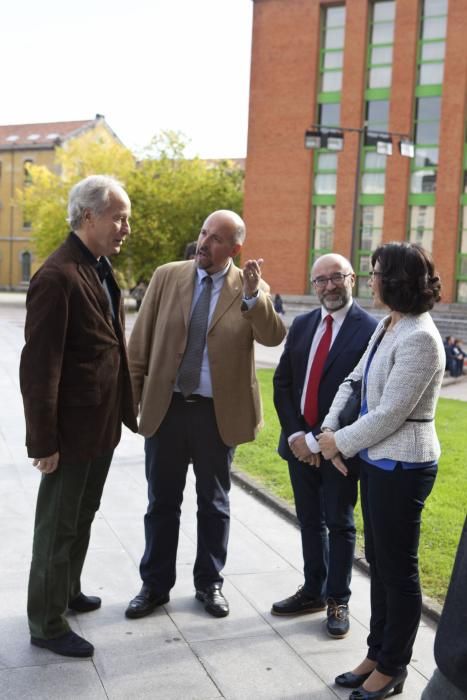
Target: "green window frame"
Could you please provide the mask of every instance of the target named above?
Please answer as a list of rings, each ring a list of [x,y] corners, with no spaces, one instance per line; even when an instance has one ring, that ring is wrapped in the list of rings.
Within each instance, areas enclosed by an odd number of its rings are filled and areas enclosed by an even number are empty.
[[[395,0],[385,0],[372,3],[371,20],[369,26],[369,35],[367,53],[367,88],[370,90],[390,89],[392,78],[393,46],[394,38]],[[383,82],[379,85],[371,83]],[[387,78],[383,77],[387,74]]]
[[[422,86],[441,85],[443,81],[446,31],[447,7],[447,0],[444,4],[444,11],[438,11],[438,9],[443,3],[438,0],[434,2],[431,0],[423,0],[422,7],[422,15],[420,21],[420,36],[418,44],[417,57],[417,85]],[[436,22],[441,22],[440,31],[436,28]],[[434,28],[434,32],[429,29],[432,25]]]
[[[320,52],[320,93],[326,94],[335,93],[340,93],[342,86],[343,66],[343,62],[345,39],[345,28],[346,10],[345,5],[340,5],[323,8],[322,14]],[[336,42],[329,42],[328,39],[335,34]],[[336,43],[336,45],[329,45],[329,43]],[[328,86],[325,84],[329,82]]]

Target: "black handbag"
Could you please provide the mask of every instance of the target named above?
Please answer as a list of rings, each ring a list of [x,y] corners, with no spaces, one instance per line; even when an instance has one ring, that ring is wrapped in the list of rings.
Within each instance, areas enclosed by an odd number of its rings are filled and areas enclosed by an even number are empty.
[[[361,408],[361,402],[362,380],[352,380],[350,379],[346,381],[351,384],[352,392],[348,398],[346,403],[340,412],[338,417],[340,426],[340,428],[353,424],[358,419]]]

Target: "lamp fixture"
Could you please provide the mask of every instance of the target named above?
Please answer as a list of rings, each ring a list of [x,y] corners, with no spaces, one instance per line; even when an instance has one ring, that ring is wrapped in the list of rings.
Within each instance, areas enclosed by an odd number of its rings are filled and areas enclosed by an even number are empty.
[[[381,155],[392,155],[393,148],[392,143],[392,137],[386,137],[378,136],[376,143],[376,152]]]
[[[405,157],[414,158],[415,154],[415,147],[414,143],[406,139],[402,139],[399,143],[400,154]]]
[[[340,132],[329,132],[326,137],[326,144],[327,148],[331,151],[342,151],[344,143],[344,135]]]
[[[305,139],[304,144],[306,149],[315,150],[321,148],[321,142],[322,136],[320,131],[307,130],[305,133]]]

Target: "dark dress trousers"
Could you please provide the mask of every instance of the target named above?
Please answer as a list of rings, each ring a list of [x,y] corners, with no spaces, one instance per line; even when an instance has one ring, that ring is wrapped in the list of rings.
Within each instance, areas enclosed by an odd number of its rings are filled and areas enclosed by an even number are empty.
[[[31,280],[26,305],[25,345],[21,355],[20,382],[25,411],[27,452],[30,457],[41,458],[60,452],[59,466],[56,471],[42,477],[38,495],[28,598],[28,615],[32,637],[54,638],[68,631],[69,626],[64,616],[69,601],[80,593],[80,576],[88,545],[92,520],[98,508],[113,451],[120,439],[122,421],[133,431],[137,430],[125,345],[123,306],[118,286],[111,273],[107,280],[117,313],[113,319],[109,298],[100,281],[93,256],[74,235],[70,234],[64,244],[48,258]]]
[[[282,428],[278,451],[281,457],[288,462],[297,515],[300,524],[304,565],[304,590],[309,596],[334,599],[338,604],[346,604],[350,597],[350,583],[355,544],[355,529],[353,511],[357,498],[360,461],[358,457],[347,461],[349,475],[345,478],[328,460],[322,460],[319,468],[298,461],[290,449],[287,437],[301,431],[319,433],[321,422],[325,417],[339,386],[359,361],[377,324],[375,319],[353,302],[332,345],[325,364],[318,392],[318,422],[313,427],[307,424],[301,412],[301,401],[312,340],[321,320],[321,308],[297,317],[290,328],[284,351],[274,376],[274,402]]]

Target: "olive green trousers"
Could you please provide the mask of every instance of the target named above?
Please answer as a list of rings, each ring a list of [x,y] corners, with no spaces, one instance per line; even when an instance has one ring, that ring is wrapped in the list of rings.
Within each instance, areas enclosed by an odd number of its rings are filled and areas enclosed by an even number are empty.
[[[28,617],[31,636],[45,639],[56,638],[71,629],[65,617],[69,602],[78,596],[81,591],[80,578],[89,543],[91,527],[95,514],[98,509],[113,453],[83,463],[72,465],[60,463],[55,472],[42,476],[39,488],[36,509],[32,559],[28,590]]]

